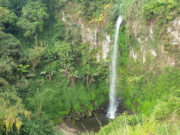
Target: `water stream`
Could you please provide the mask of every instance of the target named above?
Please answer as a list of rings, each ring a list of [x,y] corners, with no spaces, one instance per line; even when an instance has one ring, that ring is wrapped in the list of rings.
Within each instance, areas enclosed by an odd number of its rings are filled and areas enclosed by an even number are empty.
[[[122,22],[122,16],[119,16],[116,22],[115,31],[114,40],[113,51],[111,60],[110,73],[110,84],[109,99],[109,106],[108,110],[107,115],[108,118],[113,119],[116,117],[117,104],[116,93],[116,87],[117,71],[117,66],[116,68],[117,62],[117,57],[118,43],[118,39],[119,29]]]

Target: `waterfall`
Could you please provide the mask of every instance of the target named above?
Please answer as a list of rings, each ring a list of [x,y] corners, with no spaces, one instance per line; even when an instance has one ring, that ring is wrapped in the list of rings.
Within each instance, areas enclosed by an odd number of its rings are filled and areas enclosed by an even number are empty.
[[[117,66],[116,68],[117,62],[117,57],[118,43],[118,39],[119,29],[122,22],[122,16],[119,16],[117,20],[115,28],[114,43],[113,48],[113,52],[111,60],[110,73],[110,85],[109,98],[110,102],[109,100],[109,106],[108,110],[107,115],[108,118],[113,119],[117,116],[115,116],[116,114],[117,105],[116,92],[116,86],[117,70]]]

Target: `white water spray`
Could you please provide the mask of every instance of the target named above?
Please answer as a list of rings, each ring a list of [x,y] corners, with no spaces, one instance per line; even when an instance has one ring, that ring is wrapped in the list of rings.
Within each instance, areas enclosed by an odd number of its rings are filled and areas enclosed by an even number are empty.
[[[113,119],[116,117],[117,102],[116,95],[116,85],[117,71],[116,67],[117,63],[117,57],[118,43],[118,39],[119,29],[122,22],[122,16],[119,16],[116,23],[115,30],[114,43],[113,48],[113,52],[111,61],[110,74],[110,90],[109,95],[110,101],[108,110],[107,115],[108,118]]]

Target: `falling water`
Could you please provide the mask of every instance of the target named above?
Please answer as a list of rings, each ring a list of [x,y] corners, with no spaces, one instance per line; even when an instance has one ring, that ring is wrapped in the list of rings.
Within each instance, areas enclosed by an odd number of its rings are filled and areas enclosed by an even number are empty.
[[[107,115],[108,118],[113,119],[116,117],[116,115],[115,117],[117,107],[116,92],[116,82],[117,72],[116,74],[117,70],[116,72],[117,68],[116,70],[117,57],[118,41],[118,39],[119,29],[122,22],[122,16],[119,16],[116,23],[115,30],[114,43],[113,47],[113,51],[111,63],[110,74],[110,90],[109,95],[110,101],[108,110]]]

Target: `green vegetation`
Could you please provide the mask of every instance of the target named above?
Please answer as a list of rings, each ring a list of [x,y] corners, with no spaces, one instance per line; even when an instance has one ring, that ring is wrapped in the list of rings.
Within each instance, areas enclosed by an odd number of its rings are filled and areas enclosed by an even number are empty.
[[[103,11],[103,7],[107,4],[111,2],[111,0],[102,0],[98,1],[94,0],[75,0],[76,3],[80,3],[81,5],[80,4],[80,9],[82,13],[82,15],[86,18],[84,19],[91,20],[93,18],[98,18],[102,12]]]
[[[31,1],[27,3],[22,9],[22,14],[20,18],[18,19],[17,26],[23,30],[24,32],[24,37],[28,37],[33,36],[39,32],[43,32],[43,28],[44,20],[48,18],[47,9],[43,3],[38,1]]]
[[[177,13],[180,12],[179,8],[179,4],[177,0],[160,0],[156,1],[151,1],[144,5],[143,10],[144,17],[148,20],[152,19],[156,17],[158,17],[158,18],[160,22],[164,21],[167,22],[165,21],[170,21],[174,19],[175,18]]]
[[[60,124],[65,120],[77,120],[83,117],[86,118],[95,115],[99,108],[106,105],[108,101],[109,67],[109,56],[106,61],[102,59],[102,47],[100,44],[109,33],[113,38],[115,21],[119,14],[123,15],[124,22],[120,29],[118,45],[119,45],[118,56],[118,96],[124,99],[124,103],[127,113],[121,114],[116,120],[112,120],[109,124],[100,130],[99,135],[144,135],[149,134],[156,135],[175,135],[180,133],[179,112],[180,104],[180,75],[178,62],[179,54],[178,47],[171,45],[170,38],[166,33],[166,29],[169,22],[177,18],[180,12],[179,8],[180,4],[179,0],[73,0],[0,0],[0,135],[53,135],[58,134],[55,127]],[[160,45],[163,46],[166,52],[166,58],[172,57],[173,59],[177,60],[176,65],[171,67],[163,63],[164,54],[160,54]],[[142,36],[144,39],[149,36],[149,24],[153,24],[156,29],[153,34],[154,40],[147,38],[148,42],[146,46],[139,43],[138,38]],[[85,42],[86,37],[81,33],[87,34],[92,32],[93,27],[97,27],[97,34],[87,38],[93,39],[97,35],[97,47],[92,46],[91,42]],[[142,63],[141,57],[142,53],[141,49],[155,49],[159,53],[156,58],[151,56],[150,52],[147,51],[146,62]],[[135,60],[130,56],[132,49],[138,53],[137,60]],[[83,33],[85,27],[90,30]],[[97,54],[99,54],[99,62],[97,59]]]
[[[158,100],[155,107],[151,112],[151,113],[149,117],[139,114],[140,115],[127,115],[126,113],[121,115],[115,120],[113,121],[108,125],[101,129],[101,130],[98,134],[98,135],[102,135],[106,134],[111,135],[117,134],[126,135],[144,135],[148,134],[161,135],[168,135],[168,134],[172,135],[176,135],[180,133],[179,124],[179,114],[180,110],[179,109],[180,105],[179,103],[180,99],[179,94],[180,96],[180,91],[176,89],[176,91],[171,92],[171,94],[163,97],[163,98]],[[149,106],[146,107],[149,108]]]
[[[125,26],[121,27],[119,38],[119,50],[120,54],[118,59],[119,67],[118,93],[120,97],[124,99],[124,103],[127,109],[126,113],[120,115],[117,119],[113,120],[106,126],[101,129],[98,135],[145,135],[149,134],[158,135],[176,135],[180,133],[179,125],[180,126],[179,120],[180,118],[179,110],[180,102],[179,92],[180,88],[180,74],[178,66],[174,67],[169,67],[166,65],[161,63],[162,59],[157,58],[155,59],[148,53],[146,56],[146,61],[144,64],[142,61],[143,53],[141,47],[144,47],[136,40],[141,36],[148,35],[147,27],[151,24],[158,25],[157,31],[155,31],[155,41],[150,41],[153,39],[149,39],[148,44],[149,48],[154,47],[158,48],[160,42],[161,43],[170,48],[173,47],[172,43],[168,42],[168,46],[166,42],[169,38],[166,32],[167,24],[170,20],[171,21],[176,18],[179,11],[179,2],[174,0],[170,1],[166,0],[153,1],[149,0],[143,1],[144,0],[134,1],[125,1],[117,1],[114,7],[115,15],[119,12],[124,15],[124,18],[126,22]],[[132,55],[130,50],[134,50],[137,54],[138,52],[137,59],[131,57],[127,57],[127,54]],[[168,54],[172,56],[178,57],[178,54],[173,51],[169,48]],[[159,52],[158,56],[161,58],[163,54]]]
[[[64,23],[57,18],[57,15],[67,1],[61,1],[57,0],[49,1],[50,0],[44,1],[12,1],[0,0],[0,19],[1,17],[0,26],[0,79],[0,96],[1,94],[0,106],[1,110],[0,115],[0,134],[45,135],[55,134],[54,125],[61,123],[64,118],[69,119],[78,119],[81,117],[88,117],[93,115],[92,113],[102,104],[108,100],[108,85],[105,80],[108,74],[107,63],[102,64],[97,63],[96,56],[97,50],[94,48],[90,49],[90,43],[82,43],[81,35],[77,26],[70,24],[67,28]]]

